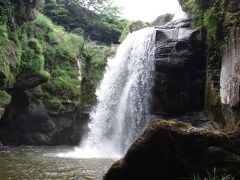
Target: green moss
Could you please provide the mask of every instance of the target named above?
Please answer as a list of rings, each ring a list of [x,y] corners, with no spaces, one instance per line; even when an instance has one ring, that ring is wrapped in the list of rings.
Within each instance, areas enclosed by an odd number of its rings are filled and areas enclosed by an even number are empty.
[[[184,11],[189,13],[188,14],[192,17],[193,17],[193,26],[195,27],[202,26],[203,24],[203,20],[204,16],[203,11],[199,6],[199,4],[197,4],[196,0],[187,0],[183,5],[183,7],[182,5]]]
[[[3,59],[3,60],[0,61],[0,76],[3,82],[0,82],[4,85],[3,86],[2,88],[6,88],[7,89],[12,88],[15,82],[15,77],[10,68],[10,66],[8,62]]]
[[[9,40],[7,31],[8,31],[7,27],[7,23],[5,21],[3,24],[0,20],[0,46],[6,46],[7,42],[8,44],[8,40]]]
[[[28,42],[28,44],[29,48],[33,49],[36,54],[42,54],[43,52],[43,46],[39,43],[38,39],[30,39]]]
[[[208,37],[213,39],[216,40],[217,38],[217,34],[219,31],[219,26],[220,28],[219,22],[220,24],[219,19],[219,17],[217,12],[215,8],[216,7],[212,7],[208,9],[204,14],[204,25],[207,31],[208,35]]]
[[[11,101],[11,96],[5,91],[0,91],[0,106],[4,106],[8,105]]]
[[[81,97],[82,104],[83,103],[90,103],[94,101],[95,101],[95,90],[98,84],[102,78],[104,73],[107,61],[107,59],[113,55],[116,51],[116,47],[112,46],[113,47],[97,46],[92,46],[88,44],[86,44],[84,48],[84,53],[81,59],[82,72],[81,70],[82,77],[81,92],[82,92]]]
[[[51,97],[50,102],[53,107],[61,111],[62,110],[66,109],[65,108],[63,104],[63,101],[57,97],[53,97],[55,96]]]

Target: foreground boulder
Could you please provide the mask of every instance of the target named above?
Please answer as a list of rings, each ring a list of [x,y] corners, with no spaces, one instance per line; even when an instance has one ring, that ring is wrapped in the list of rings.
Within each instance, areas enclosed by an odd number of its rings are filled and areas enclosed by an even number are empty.
[[[237,179],[240,179],[240,173],[239,169],[240,165],[240,136],[234,135],[228,135],[218,132],[211,132],[207,130],[195,128],[190,125],[176,121],[154,121],[150,123],[148,128],[130,148],[124,158],[113,165],[105,176],[103,180],[131,180],[135,179],[140,180],[175,180],[183,178],[188,178],[198,173],[201,176],[207,176],[208,171],[216,169],[216,175],[225,174],[230,174]]]

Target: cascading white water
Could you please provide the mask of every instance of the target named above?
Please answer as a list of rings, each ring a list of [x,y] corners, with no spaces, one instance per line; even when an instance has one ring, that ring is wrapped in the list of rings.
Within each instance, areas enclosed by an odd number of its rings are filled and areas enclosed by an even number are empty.
[[[89,127],[90,131],[85,139],[80,146],[73,152],[62,154],[58,156],[65,157],[92,158],[105,158],[120,157],[127,149],[144,128],[147,122],[150,108],[149,108],[154,78],[155,62],[155,38],[156,34],[154,28],[146,28],[135,32],[130,33],[118,49],[115,57],[108,60],[108,64],[102,82],[96,92],[98,103],[90,115],[90,120]]]

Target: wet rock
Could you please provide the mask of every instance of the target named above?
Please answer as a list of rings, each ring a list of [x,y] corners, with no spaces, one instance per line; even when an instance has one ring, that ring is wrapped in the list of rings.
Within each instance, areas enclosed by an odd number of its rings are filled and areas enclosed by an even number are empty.
[[[0,122],[0,133],[2,142],[7,145],[76,145],[80,142],[83,135],[88,129],[87,124],[89,117],[89,111],[85,111],[84,109],[69,109],[69,111],[64,112],[54,111],[46,108],[45,104],[44,104],[36,98],[35,90],[29,91],[30,90],[22,92],[15,92],[11,103],[4,114]]]
[[[175,180],[193,176],[194,173],[203,176],[207,176],[207,170],[212,171],[215,167],[216,171],[216,175],[221,174],[232,174],[236,179],[240,179],[240,174],[239,170],[240,164],[240,143],[239,134],[233,134],[229,135],[218,132],[195,128],[188,124],[176,121],[152,121],[142,135],[135,141],[126,154],[124,158],[112,165],[112,166],[105,176],[103,180],[130,180],[134,179],[143,180],[158,180],[162,179],[167,180]]]
[[[189,28],[191,20],[189,19],[179,21],[175,21],[159,27],[157,28],[156,47],[156,77],[153,102],[153,113],[159,115],[172,116],[177,115],[181,115],[187,112],[197,111],[202,109],[204,105],[205,82],[206,76],[206,60],[204,50],[204,41],[202,29],[193,29]]]

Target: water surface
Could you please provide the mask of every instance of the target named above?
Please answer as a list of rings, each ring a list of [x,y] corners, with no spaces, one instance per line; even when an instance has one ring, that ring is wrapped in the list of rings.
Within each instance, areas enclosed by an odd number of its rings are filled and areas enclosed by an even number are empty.
[[[55,156],[59,153],[71,151],[74,148],[68,147],[5,147],[0,149],[0,179],[19,179],[17,180],[26,179],[55,179],[94,180],[100,180],[115,160],[111,159],[82,159],[62,158]]]

